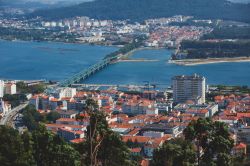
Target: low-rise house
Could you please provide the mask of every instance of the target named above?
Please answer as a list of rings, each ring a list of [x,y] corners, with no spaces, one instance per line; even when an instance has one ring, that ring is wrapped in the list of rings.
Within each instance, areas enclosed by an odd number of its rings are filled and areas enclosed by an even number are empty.
[[[49,130],[56,133],[57,132],[59,128],[68,127],[72,130],[75,131],[84,131],[88,128],[86,126],[80,125],[70,125],[62,124],[58,124],[52,123],[54,124],[47,124],[45,125],[47,129],[48,130]]]
[[[68,110],[61,110],[57,111],[60,115],[61,118],[75,118],[78,113],[77,111],[72,110],[66,111]]]
[[[67,141],[70,142],[71,140],[78,139],[83,139],[84,137],[84,131],[75,131],[73,130],[69,127],[62,127],[64,128],[59,128],[57,132],[58,135],[63,138]]]
[[[142,148],[132,148],[131,150],[131,154],[134,156],[140,156],[141,154]]]
[[[124,135],[123,137],[122,135],[122,140],[123,142],[127,142],[130,141],[135,143],[136,142],[142,145],[143,145],[148,142],[151,138],[150,137],[142,136],[134,136]]]
[[[79,124],[82,122],[75,120],[77,119],[67,118],[61,118],[56,120],[56,124],[72,125],[81,125],[83,124]]]
[[[152,131],[159,132],[163,132],[165,134],[169,134],[173,136],[173,137],[177,137],[181,132],[180,130],[179,132],[179,126],[178,126],[174,124],[168,123],[170,124],[152,124],[146,125],[143,127],[142,128],[140,131],[141,135],[142,134],[145,132]]]
[[[243,126],[245,127],[240,127],[234,130],[235,134],[237,135],[237,139],[239,142],[243,142],[249,144],[250,144],[250,127],[248,126]]]
[[[160,138],[164,136],[164,132],[148,131],[144,132],[143,131],[143,136],[149,137],[152,138]]]
[[[29,100],[29,104],[33,105],[37,111],[39,108],[39,96],[34,96]]]
[[[56,98],[51,98],[49,101],[50,109],[52,110],[56,110],[59,105],[59,100]]]
[[[50,109],[49,104],[49,96],[43,96],[39,99],[41,100],[38,102],[42,104],[38,106],[40,106],[40,109],[45,110],[46,110]]]
[[[131,130],[130,128],[112,128],[112,132],[113,131],[121,135],[125,135],[129,133]]]
[[[155,107],[151,108],[150,108],[146,110],[146,115],[158,115],[158,108],[153,108]]]
[[[239,156],[243,156],[241,155],[245,156],[247,153],[247,145],[243,143],[240,143],[234,146],[232,151],[233,155]]]
[[[85,139],[83,138],[77,138],[69,141],[71,142],[69,143],[77,144],[85,141]]]

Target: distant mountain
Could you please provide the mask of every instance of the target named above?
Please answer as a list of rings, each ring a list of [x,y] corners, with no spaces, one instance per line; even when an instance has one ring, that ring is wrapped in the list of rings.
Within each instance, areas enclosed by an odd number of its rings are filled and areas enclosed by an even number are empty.
[[[2,6],[10,8],[14,8],[29,9],[29,8],[36,9],[42,9],[58,7],[62,7],[74,5],[84,2],[88,2],[93,0],[0,0],[0,7]]]
[[[72,17],[77,16],[88,16],[92,18],[105,19],[111,19],[115,20],[122,19],[130,19],[133,21],[141,21],[149,18],[153,18],[166,17],[176,15],[190,15],[194,16],[198,18],[207,19],[222,19],[239,21],[246,22],[250,22],[250,4],[246,4],[232,3],[228,1],[224,0],[95,0],[97,1],[83,3],[69,7],[60,8],[51,10],[40,10],[33,13],[29,16],[40,16],[44,17],[48,19],[59,19]]]
[[[229,0],[230,2],[241,3],[246,3],[244,4],[250,3],[250,0]]]

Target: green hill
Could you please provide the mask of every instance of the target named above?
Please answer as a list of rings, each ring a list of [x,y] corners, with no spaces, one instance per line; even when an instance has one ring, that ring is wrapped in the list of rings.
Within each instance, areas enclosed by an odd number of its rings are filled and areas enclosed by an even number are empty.
[[[175,15],[190,15],[194,16],[198,18],[207,19],[221,19],[239,21],[246,22],[250,22],[250,4],[238,4],[229,2],[225,0],[96,0],[96,1],[84,3],[77,5],[69,7],[60,8],[49,10],[40,10],[35,12],[30,15],[31,17],[40,16],[44,17],[48,19],[59,19],[72,17],[77,16],[88,16],[92,18],[105,19],[111,19],[115,20],[122,19],[130,19],[133,21],[141,21],[146,19],[151,18],[167,17]]]

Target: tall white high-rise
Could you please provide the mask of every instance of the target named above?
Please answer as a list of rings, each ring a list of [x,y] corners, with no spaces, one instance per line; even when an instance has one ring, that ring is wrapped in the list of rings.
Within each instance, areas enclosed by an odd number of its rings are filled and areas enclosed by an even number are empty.
[[[180,76],[176,76],[172,78],[173,92],[173,98],[175,103],[182,103],[188,101],[186,100],[191,100],[198,104],[206,103],[205,102],[205,98],[206,88],[205,77],[195,74],[191,76],[183,76],[185,75]]]

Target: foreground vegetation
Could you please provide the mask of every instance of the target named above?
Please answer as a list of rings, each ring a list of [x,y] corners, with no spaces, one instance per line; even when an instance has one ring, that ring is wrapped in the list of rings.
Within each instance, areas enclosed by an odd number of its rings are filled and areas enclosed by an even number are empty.
[[[37,125],[20,135],[16,130],[4,126],[0,126],[0,142],[5,144],[0,144],[0,163],[6,165],[13,166],[11,165],[20,166],[31,166],[35,165],[40,166],[65,166],[70,165],[79,166],[77,165],[86,166],[91,165],[96,166],[100,164],[110,166],[121,165],[137,165],[130,158],[130,153],[126,145],[121,141],[121,137],[108,128],[106,117],[103,113],[98,111],[96,103],[90,100],[88,106],[88,112],[91,116],[89,125],[86,134],[85,142],[78,144],[69,144],[67,143],[56,135],[47,130],[42,124],[42,117],[35,113],[33,107],[26,108],[25,112],[23,112],[25,118],[27,117],[34,118],[30,121],[36,120]],[[25,119],[23,121],[30,122],[29,120]]]

